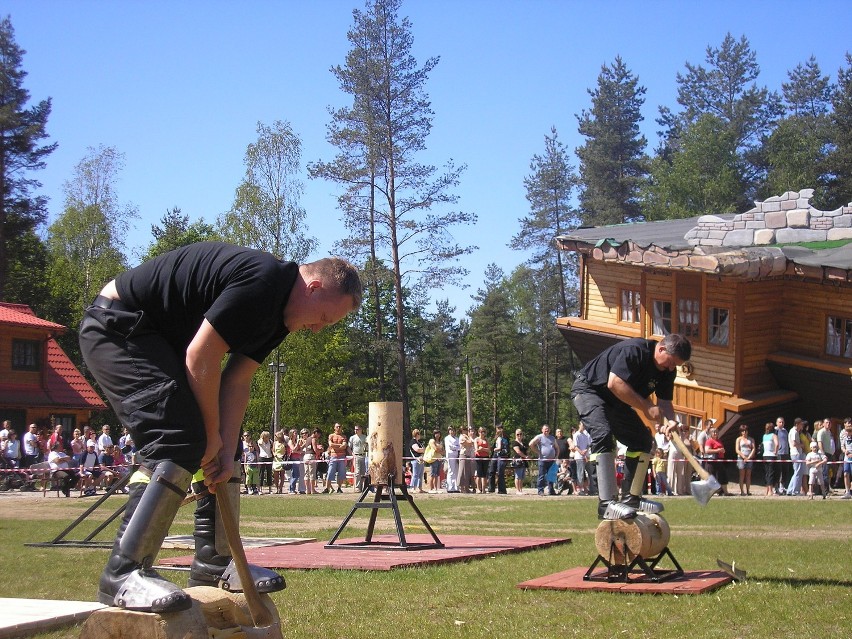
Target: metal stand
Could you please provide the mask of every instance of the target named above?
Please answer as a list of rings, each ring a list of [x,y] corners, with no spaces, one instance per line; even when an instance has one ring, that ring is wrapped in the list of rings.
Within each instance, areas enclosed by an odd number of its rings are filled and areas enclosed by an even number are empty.
[[[73,530],[104,503],[109,497],[126,486],[137,466],[109,488],[107,492],[103,495],[56,537],[50,542],[25,543],[24,546],[41,547],[63,546],[70,547],[101,548],[111,548],[114,541],[92,541],[95,537],[126,510],[126,501],[92,532],[82,540],[66,540],[65,536]]]
[[[440,541],[416,505],[413,498],[408,492],[405,483],[394,485],[394,475],[388,475],[388,486],[381,485],[373,486],[369,484],[331,539],[324,547],[328,548],[351,549],[362,549],[366,548],[386,550],[415,550],[438,549],[444,548],[444,544]],[[397,498],[396,490],[400,491],[401,497],[404,501],[408,502],[433,539],[434,543],[411,543],[406,540]],[[351,543],[335,543],[338,538],[354,515],[356,511],[365,508],[371,510],[364,542]],[[373,541],[373,534],[379,509],[391,509],[394,519],[399,543]],[[372,490],[374,490],[374,500],[370,502],[364,502]]]
[[[646,558],[637,555],[628,565],[612,562],[613,554],[611,550],[609,560],[599,555],[583,576],[584,581],[618,582],[631,583],[648,582],[657,583],[683,576],[683,570],[669,549],[667,546],[654,558]],[[676,568],[673,569],[656,569],[657,564],[667,555]],[[607,570],[594,575],[594,570],[601,562]],[[635,569],[638,575],[631,579],[631,574]]]

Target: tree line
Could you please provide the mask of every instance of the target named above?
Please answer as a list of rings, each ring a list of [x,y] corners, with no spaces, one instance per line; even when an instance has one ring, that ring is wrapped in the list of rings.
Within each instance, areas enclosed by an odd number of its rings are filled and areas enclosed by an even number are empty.
[[[555,328],[555,317],[577,312],[576,258],[554,250],[553,238],[576,227],[742,211],[755,199],[815,187],[815,205],[828,209],[847,203],[852,192],[852,58],[848,53],[833,82],[812,56],[790,71],[779,92],[760,85],[758,60],[747,39],[728,34],[718,47],[708,46],[703,64],[687,63],[677,78],[677,107],[660,107],[658,145],[652,152],[640,130],[646,89],[620,56],[602,67],[587,108],[575,117],[584,144],[571,152],[552,126],[523,180],[529,207],[509,245],[530,257],[508,273],[490,264],[467,316],[462,320],[438,291],[467,274],[463,259],[478,247],[459,245],[452,230],[477,222],[475,213],[456,209],[455,191],[466,170],[449,160],[441,168],[421,162],[433,121],[426,83],[440,58],[419,61],[412,55],[413,25],[402,14],[402,0],[367,0],[363,9],[353,10],[347,58],[331,70],[348,105],[329,111],[328,140],[337,151],[333,158],[303,162],[300,136],[286,120],[260,124],[244,155],[245,173],[230,207],[213,221],[191,220],[175,206],[153,225],[145,259],[198,240],[223,240],[268,251],[286,260],[304,261],[318,242],[304,231],[307,213],[300,203],[303,175],[339,184],[338,204],[348,234],[335,249],[361,266],[366,289],[362,309],[346,322],[315,335],[298,333],[288,338],[256,375],[245,426],[255,432],[272,427],[273,369],[280,371],[280,427],[365,423],[369,401],[403,401],[406,431],[458,423],[465,419],[465,377],[471,379],[471,400],[476,424],[526,428],[531,434],[542,423],[569,424],[574,416],[567,392],[578,364]],[[48,225],[47,204],[36,176],[57,144],[46,141],[51,99],[32,104],[24,86],[23,51],[16,43],[10,17],[0,21],[0,299],[28,304],[41,316],[71,328],[60,342],[73,361],[80,363],[75,331],[84,307],[108,280],[129,267],[125,241],[129,222],[139,214],[133,205],[122,201],[114,188],[123,166],[124,154],[110,146],[91,147],[65,183],[62,212]]]

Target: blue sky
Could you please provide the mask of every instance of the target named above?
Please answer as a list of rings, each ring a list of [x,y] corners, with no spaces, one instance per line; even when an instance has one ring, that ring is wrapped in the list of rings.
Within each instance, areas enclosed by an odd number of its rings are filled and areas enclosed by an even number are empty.
[[[243,173],[244,148],[255,139],[256,123],[287,119],[303,141],[303,162],[333,158],[334,150],[325,140],[329,108],[347,104],[328,68],[344,62],[353,8],[364,8],[361,0],[168,1],[2,0],[0,12],[11,16],[18,44],[28,52],[23,61],[33,102],[51,96],[53,109],[47,129],[60,148],[48,159],[48,168],[36,174],[50,200],[51,220],[62,211],[62,186],[90,146],[113,146],[126,155],[117,188],[120,200],[137,206],[140,214],[127,240],[132,260],[151,242],[150,228],[173,206],[191,217],[212,221],[230,206]],[[466,289],[449,287],[433,296],[450,300],[460,317],[468,310],[488,264],[495,261],[508,275],[526,256],[506,247],[527,210],[523,181],[533,155],[544,151],[544,137],[554,125],[569,150],[582,144],[575,115],[591,106],[587,90],[594,87],[601,68],[619,55],[647,89],[643,128],[651,150],[656,143],[658,105],[676,106],[676,73],[685,71],[684,63],[703,64],[707,45],[718,47],[727,33],[748,38],[762,68],[759,83],[779,91],[789,71],[813,55],[833,81],[850,45],[852,6],[848,1],[695,2],[527,0],[407,0],[401,12],[412,20],[415,56],[421,63],[432,55],[442,58],[426,85],[435,115],[423,162],[441,166],[449,159],[469,167],[462,177],[457,208],[478,214],[477,226],[454,231],[460,243],[480,246],[463,264],[470,270]],[[308,213],[308,232],[321,240],[317,257],[331,252],[333,243],[345,235],[336,206],[337,185],[305,178],[302,203]]]

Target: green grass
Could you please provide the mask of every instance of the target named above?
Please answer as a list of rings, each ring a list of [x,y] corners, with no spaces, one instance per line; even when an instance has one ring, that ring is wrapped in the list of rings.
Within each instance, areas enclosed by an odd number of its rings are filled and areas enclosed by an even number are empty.
[[[716,558],[735,562],[750,575],[747,583],[733,584],[704,595],[634,595],[518,590],[518,582],[571,568],[590,565],[596,555],[593,539],[597,524],[594,498],[522,498],[491,496],[424,497],[416,501],[437,534],[569,536],[574,543],[541,550],[441,566],[370,573],[354,571],[285,571],[288,589],[274,595],[286,639],[367,637],[374,639],[409,637],[581,637],[588,639],[616,637],[789,638],[805,636],[833,636],[850,622],[852,505],[847,501],[776,498],[715,498],[704,509],[688,498],[667,499],[665,516],[671,527],[671,550],[685,570],[715,569]],[[1,597],[92,599],[98,576],[109,551],[98,549],[24,547],[23,542],[50,540],[92,501],[50,497],[33,501],[0,494]],[[328,539],[349,511],[354,498],[350,495],[294,498],[269,496],[242,500],[244,536],[307,536]],[[190,533],[191,510],[181,510],[172,533]],[[424,532],[411,509],[401,507],[408,533]],[[41,638],[78,637],[79,626],[37,636]],[[366,514],[347,529],[345,537],[362,535]],[[389,517],[381,511],[379,532],[393,530]],[[185,585],[185,573],[166,572],[179,584]]]

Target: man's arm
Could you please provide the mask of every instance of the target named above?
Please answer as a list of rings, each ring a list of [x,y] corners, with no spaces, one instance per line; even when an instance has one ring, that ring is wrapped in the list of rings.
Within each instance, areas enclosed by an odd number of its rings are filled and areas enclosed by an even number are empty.
[[[619,399],[630,406],[639,413],[646,416],[652,423],[660,420],[661,415],[666,415],[669,419],[673,419],[674,415],[671,403],[664,400],[659,401],[659,406],[655,406],[650,400],[642,397],[624,380],[614,373],[610,371],[607,384],[608,389]],[[664,412],[664,404],[668,404],[668,414]]]
[[[231,478],[237,438],[248,401],[251,377],[258,366],[256,362],[240,355],[232,356],[223,370],[221,361],[230,347],[211,324],[205,319],[187,349],[185,364],[189,384],[199,406],[204,422],[207,444],[201,463],[205,476],[205,483],[215,493],[215,485]]]
[[[240,354],[231,354],[222,372],[219,400],[220,433],[222,438],[223,448],[223,457],[227,464],[229,469],[223,481],[230,479],[241,427],[245,416],[246,409],[250,396],[251,380],[259,364],[250,358]]]

